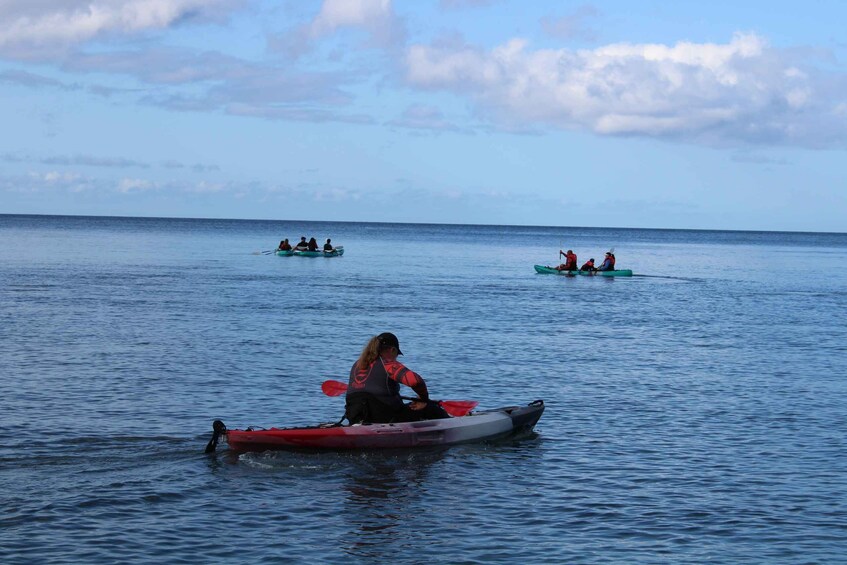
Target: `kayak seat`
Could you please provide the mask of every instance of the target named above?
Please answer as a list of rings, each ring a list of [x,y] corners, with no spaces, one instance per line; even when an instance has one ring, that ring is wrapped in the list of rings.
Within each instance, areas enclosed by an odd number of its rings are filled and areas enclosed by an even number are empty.
[[[346,418],[350,425],[357,424],[365,424],[370,423],[370,403],[366,397],[358,397],[353,395],[347,397],[344,416],[341,421]]]

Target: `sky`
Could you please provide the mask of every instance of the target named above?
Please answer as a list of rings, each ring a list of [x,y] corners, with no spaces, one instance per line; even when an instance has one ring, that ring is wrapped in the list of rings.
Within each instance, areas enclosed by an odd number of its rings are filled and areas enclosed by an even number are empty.
[[[497,0],[0,0],[0,213],[702,229],[847,232],[847,2],[840,0],[779,1],[608,0],[592,2]]]

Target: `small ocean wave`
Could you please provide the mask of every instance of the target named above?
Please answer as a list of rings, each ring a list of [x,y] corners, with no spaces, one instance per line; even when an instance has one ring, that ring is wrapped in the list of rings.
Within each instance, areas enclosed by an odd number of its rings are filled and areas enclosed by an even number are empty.
[[[693,283],[704,282],[704,278],[686,277],[681,276],[659,275],[653,275],[647,274],[633,273],[632,277],[637,279],[666,280],[670,281],[691,282]]]

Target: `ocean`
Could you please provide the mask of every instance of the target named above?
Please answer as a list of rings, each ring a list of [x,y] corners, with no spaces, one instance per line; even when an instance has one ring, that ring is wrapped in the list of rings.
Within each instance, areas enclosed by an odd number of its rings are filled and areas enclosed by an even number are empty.
[[[0,562],[22,563],[847,563],[847,234],[628,229],[0,215]],[[344,400],[322,395],[320,384],[345,377],[368,338],[385,330],[398,334],[406,365],[426,378],[433,397],[478,400],[482,409],[545,400],[546,410],[532,435],[489,443],[386,452],[230,454],[223,444],[213,456],[203,454],[215,418],[234,428],[308,425],[340,419]],[[535,274],[533,264],[556,265],[560,248],[599,260],[613,246],[619,267],[634,270],[632,278],[565,277]],[[344,257],[315,259],[266,255],[284,237],[296,242],[302,235],[345,246]]]

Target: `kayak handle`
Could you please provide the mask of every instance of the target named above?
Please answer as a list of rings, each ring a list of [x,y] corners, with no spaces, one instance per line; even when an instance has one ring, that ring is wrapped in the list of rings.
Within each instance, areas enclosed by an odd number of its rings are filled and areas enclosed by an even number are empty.
[[[227,430],[225,424],[220,420],[215,420],[213,423],[213,433],[212,437],[208,443],[205,450],[206,454],[214,453],[218,443],[220,436],[224,434]]]

